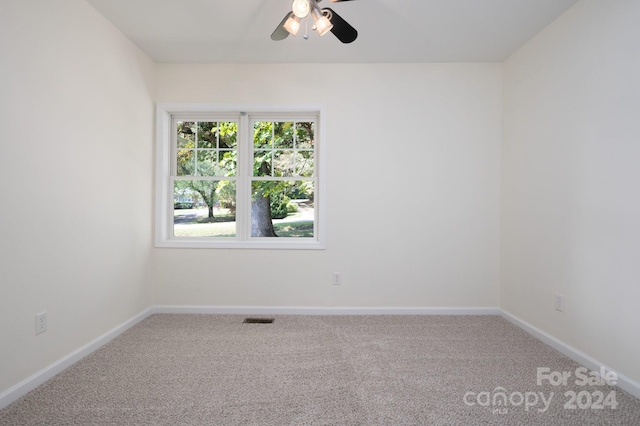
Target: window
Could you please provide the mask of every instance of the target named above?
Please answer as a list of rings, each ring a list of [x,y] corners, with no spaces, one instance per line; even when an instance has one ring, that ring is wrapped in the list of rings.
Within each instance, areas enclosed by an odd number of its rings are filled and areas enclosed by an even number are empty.
[[[316,249],[324,247],[322,162],[323,156],[321,108],[300,108],[279,110],[242,107],[229,108],[212,105],[176,105],[160,104],[157,109],[156,220],[156,247],[252,248],[305,248]]]

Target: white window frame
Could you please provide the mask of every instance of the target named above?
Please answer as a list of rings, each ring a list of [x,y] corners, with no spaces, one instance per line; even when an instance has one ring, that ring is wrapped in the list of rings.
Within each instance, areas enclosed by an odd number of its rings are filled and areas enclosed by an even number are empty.
[[[320,105],[271,106],[176,103],[159,103],[156,107],[156,182],[155,217],[155,247],[190,248],[289,249],[325,249],[325,178],[324,107]],[[174,116],[190,114],[196,117],[212,116],[221,117],[223,121],[232,117],[239,117],[238,136],[238,153],[239,161],[237,173],[236,200],[237,206],[236,217],[237,237],[173,237],[174,201],[172,179],[172,164],[175,154],[175,148],[172,140],[175,130],[172,125]],[[246,135],[247,123],[254,117],[263,120],[271,117],[276,121],[283,119],[301,121],[311,116],[316,120],[314,165],[316,177],[314,192],[314,238],[259,237],[250,237],[246,227],[250,227],[250,183],[252,171],[252,144],[253,135]]]

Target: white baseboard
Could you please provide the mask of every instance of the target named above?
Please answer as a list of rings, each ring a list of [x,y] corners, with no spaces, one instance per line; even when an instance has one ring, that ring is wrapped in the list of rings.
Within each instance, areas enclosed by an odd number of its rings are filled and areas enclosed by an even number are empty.
[[[61,372],[73,364],[90,354],[147,317],[153,313],[153,309],[150,308],[123,323],[57,361],[18,383],[0,394],[0,409],[2,409]]]
[[[612,369],[588,355],[571,346],[506,311],[501,310],[501,316],[507,320],[558,351],[585,367],[593,371],[599,371],[601,367],[605,367],[605,371],[614,371],[617,376],[617,386],[635,397],[640,399],[640,383],[636,382]]]
[[[269,307],[247,306],[155,306],[144,311],[64,357],[13,386],[0,394],[0,409],[2,409],[96,350],[152,314],[169,314],[173,313],[206,314],[283,315],[499,315],[501,311],[497,308],[419,308],[400,307],[396,308],[382,307]]]
[[[257,306],[186,306],[182,305],[170,306],[157,306],[153,308],[153,313],[176,314],[190,313],[195,314],[233,314],[256,315],[372,315],[500,315],[500,310],[496,308],[477,308],[455,307],[446,308],[418,307],[279,307]]]
[[[520,328],[582,365],[597,372],[604,364],[504,310],[497,308],[475,308],[455,307],[449,308],[407,307],[271,307],[245,306],[156,306],[146,310],[59,360],[8,389],[0,394],[0,409],[4,408],[73,364],[96,350],[152,314],[174,314],[179,313],[202,314],[287,315],[499,315]],[[627,377],[616,372],[618,379],[617,386],[640,399],[640,384]]]

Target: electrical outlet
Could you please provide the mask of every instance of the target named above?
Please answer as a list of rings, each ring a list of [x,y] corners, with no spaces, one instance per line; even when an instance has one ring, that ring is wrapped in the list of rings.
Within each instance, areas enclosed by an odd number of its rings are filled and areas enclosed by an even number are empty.
[[[555,300],[555,309],[561,312],[565,311],[564,310],[564,298],[562,294],[556,294],[555,297],[554,302]]]
[[[36,335],[46,331],[47,329],[47,312],[46,311],[36,315],[35,332]]]
[[[333,285],[341,285],[342,283],[342,276],[340,272],[335,272],[333,273],[333,277],[332,279]]]

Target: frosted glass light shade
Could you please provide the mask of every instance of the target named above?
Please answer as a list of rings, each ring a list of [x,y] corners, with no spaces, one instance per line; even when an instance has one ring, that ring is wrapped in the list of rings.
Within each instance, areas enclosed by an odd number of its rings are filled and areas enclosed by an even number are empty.
[[[328,32],[333,28],[333,24],[330,21],[317,6],[311,11],[311,13],[315,23],[316,30],[321,37]]]
[[[296,36],[299,30],[300,26],[300,18],[291,13],[284,25],[284,28],[291,34],[295,36]]]
[[[334,25],[324,16],[317,21],[316,20],[315,26],[316,24],[316,29],[319,35],[322,36],[332,29]]]

